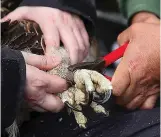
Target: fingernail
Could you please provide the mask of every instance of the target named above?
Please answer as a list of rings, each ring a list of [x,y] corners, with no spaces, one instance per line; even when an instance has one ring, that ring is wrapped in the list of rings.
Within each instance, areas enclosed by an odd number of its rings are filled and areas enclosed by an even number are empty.
[[[0,19],[0,21],[1,23],[6,22],[11,20],[9,19],[8,19],[4,17],[5,18]]]

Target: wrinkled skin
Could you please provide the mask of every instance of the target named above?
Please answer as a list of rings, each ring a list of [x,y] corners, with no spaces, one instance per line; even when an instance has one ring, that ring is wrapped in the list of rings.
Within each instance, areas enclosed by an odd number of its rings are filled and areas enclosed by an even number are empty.
[[[151,109],[155,106],[156,102],[160,95],[160,49],[159,51],[160,45],[160,20],[155,16],[148,13],[143,12],[136,15],[133,20],[133,24],[119,35],[118,40],[119,45],[121,45],[128,41],[129,41],[129,45],[119,65],[116,70],[112,80],[113,89],[113,93],[116,97],[116,102],[121,105],[129,109],[134,110],[138,108],[143,109]],[[124,80],[121,78],[124,77]]]
[[[63,46],[59,48],[55,48],[51,49],[51,55],[61,57],[61,62],[58,66],[47,72],[47,73],[57,75],[65,79],[71,83],[73,83],[70,88],[66,91],[62,93],[57,94],[61,99],[63,102],[67,102],[74,107],[80,110],[82,110],[82,106],[88,105],[89,98],[89,94],[86,93],[91,92],[106,93],[108,90],[112,88],[111,85],[110,81],[105,78],[104,76],[99,73],[95,71],[85,69],[77,70],[71,73],[68,69],[69,64],[70,66],[70,61],[69,56],[67,52]],[[9,29],[4,31],[3,33],[2,40],[2,47],[7,46],[13,49],[19,50],[36,54],[44,54],[45,46],[42,34],[37,24],[33,22],[29,21],[22,21],[18,22],[15,22],[11,23]],[[86,128],[85,127],[87,120],[87,119],[82,112],[79,112],[72,110],[69,111],[73,111],[76,120],[80,127]],[[84,61],[93,61],[95,60],[97,56],[96,49],[96,45],[92,44],[91,45],[91,49],[88,56],[87,57]],[[100,105],[92,101],[91,106],[96,113],[102,113],[107,114],[107,111]],[[19,115],[21,116],[24,114],[20,113]],[[25,109],[26,111],[26,106]],[[68,110],[70,109],[69,107]]]

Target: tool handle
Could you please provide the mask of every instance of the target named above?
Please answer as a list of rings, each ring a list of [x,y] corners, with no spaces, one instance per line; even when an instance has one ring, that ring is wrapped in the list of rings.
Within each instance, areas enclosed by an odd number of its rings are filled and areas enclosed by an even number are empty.
[[[105,62],[105,67],[106,67],[114,62],[123,56],[126,49],[129,43],[129,42],[126,43],[122,45],[122,46],[115,50],[103,57],[103,59]],[[112,78],[106,75],[104,75],[107,79],[111,81],[112,79]]]
[[[128,42],[124,44],[117,49],[115,50],[103,57],[103,59],[105,62],[105,67],[106,67],[113,63],[124,55],[124,53],[128,45]]]

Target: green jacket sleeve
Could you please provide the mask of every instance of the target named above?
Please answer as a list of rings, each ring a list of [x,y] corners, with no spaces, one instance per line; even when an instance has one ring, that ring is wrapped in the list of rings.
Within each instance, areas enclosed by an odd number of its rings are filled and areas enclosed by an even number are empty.
[[[160,0],[118,0],[120,9],[124,16],[125,17],[128,19],[129,22],[130,20],[133,16],[135,14],[141,11],[145,11],[150,12],[154,14],[160,18]]]

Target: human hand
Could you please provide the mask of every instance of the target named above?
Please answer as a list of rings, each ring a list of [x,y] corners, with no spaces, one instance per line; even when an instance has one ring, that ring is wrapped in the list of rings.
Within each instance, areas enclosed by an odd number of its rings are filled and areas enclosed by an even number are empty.
[[[64,104],[56,94],[61,92],[67,89],[67,86],[66,81],[58,76],[48,74],[45,72],[41,70],[49,70],[59,64],[60,61],[61,60],[55,57],[46,56],[42,56],[24,52],[21,53],[23,54],[26,64],[26,83],[25,94],[25,98],[28,102],[30,106],[34,109],[38,111],[48,111],[57,112],[61,110],[63,108]]]
[[[52,46],[59,47],[60,45],[60,40],[62,41],[66,49],[69,53],[71,61],[71,64],[74,64],[83,61],[83,59],[87,56],[89,49],[89,37],[83,22],[78,16],[54,8],[44,7],[30,7],[24,6],[26,7],[20,7],[15,10],[9,14],[1,20],[3,22],[9,19],[11,19],[11,21],[25,19],[34,21],[39,24],[40,27],[44,35],[44,40],[46,45],[46,49],[45,53],[46,55],[50,55]]]
[[[128,108],[129,109],[134,109],[138,108],[145,109],[149,109],[153,108],[157,99],[159,95],[160,87],[160,24],[142,23],[135,23],[119,35],[118,40],[119,45],[121,45],[129,41],[129,44],[120,63],[117,68],[112,79],[113,90],[113,94],[117,96],[117,103]]]

